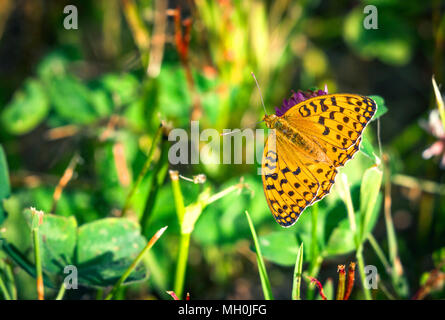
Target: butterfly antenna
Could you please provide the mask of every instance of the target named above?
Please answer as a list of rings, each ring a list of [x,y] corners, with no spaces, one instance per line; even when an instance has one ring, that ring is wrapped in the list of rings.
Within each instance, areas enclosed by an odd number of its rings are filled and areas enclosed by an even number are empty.
[[[241,132],[241,130],[239,129],[235,129],[235,130],[227,132],[221,133],[220,132],[220,136],[230,135],[233,134]]]
[[[265,114],[266,116],[267,114],[267,113],[264,102],[261,90],[257,80],[254,73],[252,71],[251,74],[253,77],[256,83],[257,87],[258,88],[261,100]]]

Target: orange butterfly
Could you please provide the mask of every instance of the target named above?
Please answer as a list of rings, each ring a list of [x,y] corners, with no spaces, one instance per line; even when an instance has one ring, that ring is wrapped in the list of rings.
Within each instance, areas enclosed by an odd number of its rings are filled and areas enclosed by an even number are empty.
[[[354,94],[328,94],[325,90],[293,93],[289,100],[284,100],[282,108],[277,110],[276,114],[265,115],[263,119],[267,127],[275,130],[268,137],[265,145],[262,162],[262,177],[265,196],[269,207],[276,221],[283,227],[288,227],[294,224],[306,207],[320,200],[328,194],[335,180],[337,168],[343,166],[359,149],[362,133],[376,111],[376,104],[371,98]]]

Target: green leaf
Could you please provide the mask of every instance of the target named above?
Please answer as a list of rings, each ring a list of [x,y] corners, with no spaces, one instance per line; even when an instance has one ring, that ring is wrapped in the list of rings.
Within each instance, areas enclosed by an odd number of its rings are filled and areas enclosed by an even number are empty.
[[[79,281],[86,285],[102,287],[115,284],[131,264],[136,257],[146,244],[145,238],[141,235],[139,226],[130,220],[123,218],[106,218],[89,223],[80,227],[78,231],[78,241],[77,246],[76,261],[79,272]],[[146,277],[146,271],[144,266],[140,265],[127,279],[125,283],[142,280]]]
[[[8,167],[5,154],[2,146],[0,144],[0,225],[2,224],[6,217],[6,213],[4,208],[3,205],[3,200],[9,196],[10,194],[10,183],[9,178]]]
[[[363,176],[360,191],[360,239],[364,240],[375,222],[380,208],[378,200],[379,191],[381,186],[383,173],[379,168],[374,166],[366,170]]]
[[[39,233],[41,238],[40,242],[41,246],[42,267],[48,272],[56,274],[63,275],[63,271],[66,265],[73,264],[77,232],[77,223],[75,217],[64,217],[51,214],[44,214],[43,221],[39,228]]]
[[[376,112],[374,115],[372,119],[373,121],[376,120],[388,112],[388,108],[386,107],[385,100],[380,96],[376,95],[372,95],[368,97],[372,99],[376,102],[377,108]]]
[[[98,89],[96,90],[91,90],[91,92],[90,99],[95,111],[99,117],[105,117],[111,114],[113,109],[113,104],[110,98],[107,94],[105,90]]]
[[[136,100],[138,98],[139,80],[135,76],[130,73],[125,73],[123,74],[109,74],[104,76],[100,81],[103,87],[113,96],[114,102],[118,105],[125,105],[131,102]]]
[[[297,240],[294,232],[290,230],[282,230],[284,231],[279,231],[268,234],[259,238],[259,241],[264,258],[273,262],[280,265],[287,266],[291,266],[295,265],[295,263],[299,248],[297,244]]]
[[[351,229],[350,224],[348,219],[345,219],[339,223],[338,227],[334,229],[329,238],[327,245],[325,249],[327,255],[340,255],[348,253],[355,249],[355,245],[354,234]]]
[[[68,75],[63,77],[54,77],[48,81],[48,89],[51,102],[59,116],[70,123],[79,124],[87,124],[93,122],[98,116],[93,104],[92,103],[92,97],[89,89],[77,79]]]
[[[49,112],[49,103],[43,87],[39,81],[32,79],[26,81],[23,88],[15,93],[12,100],[3,111],[1,115],[1,122],[6,131],[12,134],[20,135],[29,132],[42,122]]]

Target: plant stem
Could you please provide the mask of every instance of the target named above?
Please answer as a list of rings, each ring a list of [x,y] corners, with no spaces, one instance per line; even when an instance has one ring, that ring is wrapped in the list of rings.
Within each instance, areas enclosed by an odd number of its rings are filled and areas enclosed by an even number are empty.
[[[336,300],[344,300],[345,294],[345,284],[346,276],[345,265],[339,265],[338,268],[339,275],[339,279],[338,283],[337,290]]]
[[[65,285],[65,283],[63,282],[56,297],[56,300],[62,300],[66,290]]]
[[[344,298],[344,300],[348,300],[350,296],[351,295],[355,280],[355,272],[356,264],[355,262],[351,262],[348,268],[347,277],[347,284],[345,293]]]
[[[311,261],[311,265],[314,266],[319,253],[317,231],[318,209],[318,203],[315,203],[312,207],[311,218],[312,216],[312,222],[311,226],[312,228],[311,233],[312,239],[311,243],[312,247],[311,253],[312,253]]]
[[[32,232],[34,245],[34,250],[35,260],[36,270],[37,284],[37,288],[38,300],[44,300],[44,288],[43,279],[42,268],[40,251],[40,247],[39,240],[40,240],[38,227],[34,228],[33,228]]]
[[[131,203],[131,200],[134,194],[138,189],[149,168],[151,164],[154,152],[156,150],[156,146],[159,139],[161,135],[163,127],[162,124],[161,124],[156,132],[151,145],[147,158],[141,171],[138,176],[137,180],[136,181],[133,185],[125,201],[125,203],[122,212],[122,216],[126,215],[128,210]]]
[[[370,232],[368,235],[368,239],[376,254],[385,268],[386,272],[390,275],[391,275],[391,271],[392,269],[388,261],[378,243],[374,237]]]
[[[124,282],[141,261],[145,253],[149,251],[152,247],[158,240],[160,238],[167,228],[167,226],[158,230],[143,249],[134,260],[132,263],[121,277],[116,283],[113,287],[109,294],[106,296],[105,300],[111,300],[116,294]]]
[[[185,278],[186,270],[187,266],[190,241],[191,233],[181,233],[179,248],[178,258],[176,272],[175,276],[174,291],[181,300],[183,294]]]
[[[356,251],[356,255],[358,266],[361,281],[363,290],[365,297],[366,300],[371,300],[371,295],[369,290],[367,287],[366,280],[365,282],[366,277],[364,269],[364,265],[365,267],[362,251],[363,248],[361,244],[357,249]]]
[[[182,225],[185,214],[185,208],[184,201],[182,193],[179,182],[179,175],[177,171],[171,171],[173,170],[169,171],[172,183],[172,187],[176,211],[180,227]]]
[[[384,162],[384,167],[386,178],[385,186],[384,209],[384,214],[387,233],[389,253],[389,259],[391,263],[392,268],[390,269],[391,275],[392,283],[396,292],[399,296],[406,297],[408,293],[408,286],[406,280],[403,276],[403,268],[400,262],[398,252],[398,246],[395,229],[392,217],[391,210],[391,205],[392,201],[391,194],[391,173],[389,163],[389,158],[386,153],[383,158]]]
[[[4,268],[5,284],[6,291],[12,300],[17,300],[17,291],[16,287],[13,273],[11,265],[8,261],[4,261],[0,259],[0,270]],[[1,276],[1,271],[0,274],[0,281],[2,281]]]
[[[315,278],[317,277],[321,263],[323,259],[319,254],[318,242],[317,233],[318,208],[318,203],[316,203],[312,206],[311,219],[312,217],[311,224],[311,256],[309,272],[310,277]],[[315,292],[315,287],[309,286],[307,294],[307,299],[313,299]]]
[[[181,230],[177,263],[174,284],[174,290],[180,300],[182,298],[184,286],[186,269],[187,265],[191,232],[184,232],[183,224],[186,211],[183,197],[179,182],[179,173],[176,171],[170,171],[170,177],[171,177],[175,206],[178,219]]]
[[[155,167],[152,173],[150,184],[145,207],[142,216],[140,220],[141,229],[143,235],[147,237],[148,235],[149,222],[158,192],[160,185],[164,182],[165,178],[168,168],[168,151],[169,145],[167,140],[163,136],[161,143],[161,155],[158,162]]]
[[[11,300],[11,297],[9,293],[1,276],[0,274],[0,291],[3,295],[6,301],[7,300]]]
[[[139,14],[139,10],[134,0],[121,0],[122,5],[125,17],[132,33],[135,43],[140,51],[142,65],[144,66],[144,69],[146,69],[148,65],[148,54],[150,46],[150,35],[141,18]]]

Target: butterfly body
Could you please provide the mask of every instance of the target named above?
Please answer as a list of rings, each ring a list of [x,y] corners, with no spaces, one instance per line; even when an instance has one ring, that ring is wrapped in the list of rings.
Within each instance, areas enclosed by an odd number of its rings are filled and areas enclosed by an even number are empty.
[[[269,129],[275,129],[278,136],[282,139],[286,139],[290,142],[298,146],[301,150],[300,156],[304,156],[314,160],[314,161],[318,162],[322,161],[326,162],[330,162],[330,159],[326,157],[322,149],[318,144],[298,130],[298,129],[292,126],[288,120],[286,115],[279,117],[273,114],[271,115],[264,115],[263,120]]]
[[[266,142],[263,155],[262,170],[263,187],[268,205],[277,222],[284,227],[288,227],[294,224],[305,208],[320,200],[327,195],[335,181],[338,167],[343,166],[359,149],[362,132],[374,114],[377,106],[374,101],[367,97],[351,94],[324,94],[319,96],[309,98],[288,108],[280,115],[275,114],[265,115],[263,119],[267,127],[274,130],[269,136]]]

